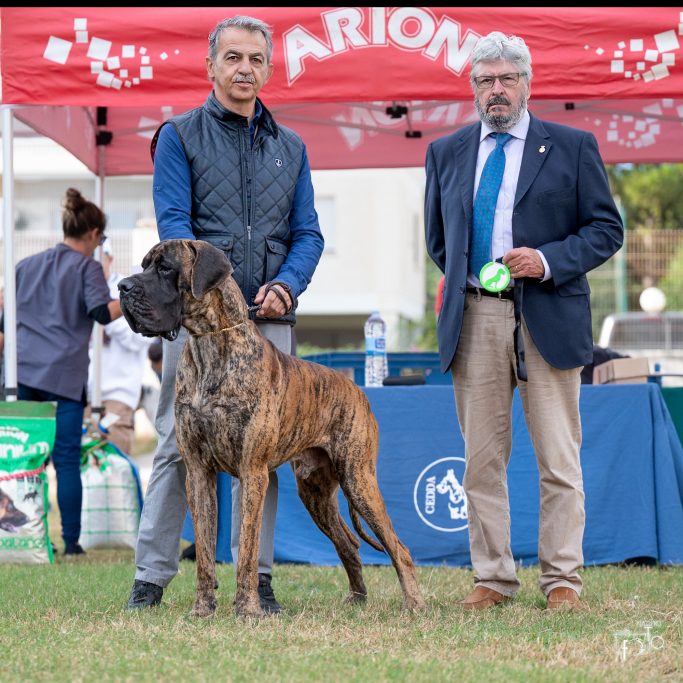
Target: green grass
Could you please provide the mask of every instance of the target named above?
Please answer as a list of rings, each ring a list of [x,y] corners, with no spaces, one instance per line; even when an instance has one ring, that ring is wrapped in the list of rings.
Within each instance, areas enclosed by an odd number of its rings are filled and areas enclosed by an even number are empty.
[[[235,585],[232,565],[218,565],[218,613],[204,621],[188,617],[194,598],[194,563],[182,562],[179,574],[167,589],[161,607],[134,613],[123,610],[135,574],[132,551],[89,551],[87,556],[67,563],[59,554],[54,566],[0,566],[0,681],[398,681],[533,681],[682,681],[683,673],[683,568],[591,568],[583,571],[585,612],[547,612],[537,584],[538,568],[520,569],[522,587],[514,603],[483,613],[463,613],[456,604],[471,588],[472,572],[461,569],[418,567],[418,578],[428,603],[427,611],[418,615],[402,613],[399,585],[392,567],[366,567],[364,571],[370,597],[365,607],[343,605],[347,582],[341,568],[288,565],[275,566],[273,587],[286,611],[278,617],[246,622],[234,617],[232,606]],[[623,661],[619,657],[617,631],[642,631],[645,623],[654,623],[650,633],[662,637],[665,647],[638,655],[632,647]]]

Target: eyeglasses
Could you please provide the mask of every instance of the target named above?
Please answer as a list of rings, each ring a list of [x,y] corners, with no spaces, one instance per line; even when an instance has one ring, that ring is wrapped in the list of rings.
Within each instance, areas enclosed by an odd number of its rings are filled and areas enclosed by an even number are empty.
[[[491,89],[494,85],[497,79],[503,87],[512,87],[517,85],[521,76],[524,74],[520,73],[507,73],[496,76],[481,76],[473,79],[475,84],[478,89],[483,90]]]

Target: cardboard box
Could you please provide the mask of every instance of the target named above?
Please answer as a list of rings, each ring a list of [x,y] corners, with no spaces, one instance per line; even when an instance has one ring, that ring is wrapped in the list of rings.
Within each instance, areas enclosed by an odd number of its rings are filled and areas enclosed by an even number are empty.
[[[647,382],[650,374],[649,361],[647,358],[616,358],[594,367],[593,376],[593,384],[614,384],[643,383]]]

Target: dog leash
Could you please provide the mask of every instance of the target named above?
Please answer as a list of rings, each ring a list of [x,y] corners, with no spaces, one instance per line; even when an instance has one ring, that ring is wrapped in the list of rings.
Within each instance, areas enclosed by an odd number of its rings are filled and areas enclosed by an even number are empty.
[[[514,293],[514,309],[515,325],[513,338],[516,361],[517,378],[524,382],[528,381],[528,376],[525,358],[525,348],[522,330],[522,314],[523,292],[523,280],[517,280],[513,289]]]
[[[247,323],[246,320],[242,322],[230,327],[224,328],[220,330],[203,333],[192,334],[192,336],[205,336],[217,334],[234,329],[238,327]],[[248,307],[248,312],[253,312],[258,310],[262,307],[259,303]]]
[[[293,305],[289,304],[278,290],[273,287],[277,285],[289,294],[294,302],[294,298],[289,287],[285,283],[279,282],[273,282],[267,283],[264,295],[264,299],[271,290],[274,293],[286,309],[285,314],[286,315],[291,312]],[[247,308],[248,312],[256,312],[262,308],[262,304],[255,304]]]

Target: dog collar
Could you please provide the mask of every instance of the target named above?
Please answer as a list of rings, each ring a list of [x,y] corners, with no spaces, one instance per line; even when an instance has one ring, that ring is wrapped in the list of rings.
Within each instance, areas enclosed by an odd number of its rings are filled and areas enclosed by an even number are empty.
[[[211,331],[204,333],[200,333],[194,334],[190,333],[192,337],[205,336],[219,334],[223,332],[231,330],[246,324],[249,321],[244,321],[233,326],[228,327],[215,331]]]

